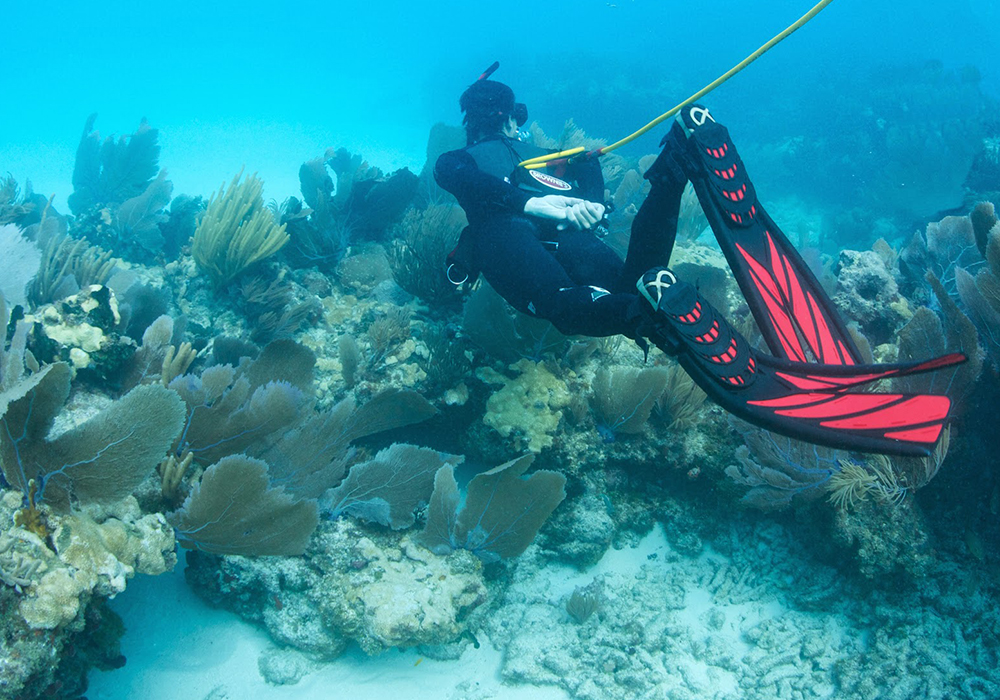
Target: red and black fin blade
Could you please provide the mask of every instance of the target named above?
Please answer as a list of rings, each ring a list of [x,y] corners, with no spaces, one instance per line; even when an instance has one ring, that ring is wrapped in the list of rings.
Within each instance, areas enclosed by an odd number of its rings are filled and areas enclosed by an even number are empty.
[[[898,363],[843,365],[830,365],[794,362],[765,355],[759,356],[759,361],[784,380],[803,391],[837,391],[861,386],[880,380],[897,378],[935,371],[964,363],[968,359],[965,354],[956,352],[921,361]]]
[[[720,407],[755,425],[797,439],[841,449],[909,456],[928,456],[950,418],[952,401],[944,396],[891,393],[861,393],[848,390],[854,384],[921,371],[930,371],[962,360],[959,354],[926,362],[892,365],[837,366],[791,362],[759,354],[692,285],[679,281],[664,267],[647,272],[640,282],[640,292],[656,309],[647,337],[665,352],[674,356],[689,375]],[[804,381],[828,380],[821,388],[803,386]]]
[[[691,105],[684,108],[681,120],[688,134],[687,147],[688,174],[704,211],[769,348],[775,356],[797,362],[815,362],[834,365],[858,365],[864,360],[836,308],[806,263],[760,204],[754,187],[726,127],[716,122],[704,107]]]
[[[947,396],[858,392],[848,390],[830,391],[803,391],[790,386],[767,367],[759,364],[756,379],[752,387],[738,388],[724,386],[708,373],[703,365],[683,351],[677,355],[678,362],[706,394],[726,411],[754,425],[798,440],[851,451],[922,457],[930,455],[951,419],[952,402]]]

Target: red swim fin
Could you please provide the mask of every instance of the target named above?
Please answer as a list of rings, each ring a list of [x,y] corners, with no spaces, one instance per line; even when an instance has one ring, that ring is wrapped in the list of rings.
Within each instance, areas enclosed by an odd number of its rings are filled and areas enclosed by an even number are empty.
[[[699,164],[686,169],[705,213],[771,353],[778,357],[797,362],[816,362],[833,365],[853,365],[862,363],[862,357],[837,310],[803,259],[763,208],[727,129],[712,118],[707,109],[698,105],[688,105],[681,113],[681,121],[689,135],[686,143],[687,159]]]
[[[690,284],[676,281],[671,271],[661,268],[648,272],[639,283],[640,292],[656,309],[652,330],[645,335],[662,350],[674,356],[693,379],[716,403],[735,415],[761,427],[793,438],[841,449],[911,456],[928,456],[950,420],[951,400],[945,396],[898,393],[864,393],[852,391],[851,387],[881,379],[932,370],[964,361],[964,356],[956,354],[921,363],[882,365],[829,365],[795,362],[760,354]]]

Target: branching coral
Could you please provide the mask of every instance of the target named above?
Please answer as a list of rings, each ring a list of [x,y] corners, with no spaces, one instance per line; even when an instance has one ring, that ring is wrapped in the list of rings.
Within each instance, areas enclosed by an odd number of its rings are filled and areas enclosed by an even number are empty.
[[[41,559],[29,556],[15,549],[16,540],[3,534],[0,538],[0,582],[19,589],[31,585],[35,580],[43,563]]]
[[[227,189],[224,185],[210,201],[196,229],[192,243],[192,255],[200,268],[209,275],[217,287],[223,286],[252,264],[277,252],[290,240],[284,225],[276,224],[272,214],[264,205],[261,195],[263,184],[254,174],[241,183],[242,171],[234,177]]]
[[[411,209],[393,230],[393,246],[391,250],[390,259],[395,280],[404,289],[429,304],[438,306],[448,301],[455,302],[459,298],[454,284],[449,281],[445,269],[446,258],[449,252],[455,248],[466,221],[464,213],[458,205],[433,205],[423,210]]]
[[[90,285],[105,285],[114,271],[117,261],[111,257],[111,253],[90,245],[84,240],[74,240],[62,234],[50,237],[43,249],[40,267],[37,275],[28,287],[28,299],[33,306],[39,306],[57,301],[73,294]]]

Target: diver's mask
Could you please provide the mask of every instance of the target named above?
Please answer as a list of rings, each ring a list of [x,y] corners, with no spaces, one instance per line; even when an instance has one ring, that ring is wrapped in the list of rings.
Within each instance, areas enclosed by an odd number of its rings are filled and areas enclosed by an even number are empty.
[[[525,142],[530,140],[530,132],[523,127],[527,121],[528,115],[527,108],[524,103],[515,103],[510,116],[514,119],[518,127],[517,134],[517,140]]]
[[[523,127],[527,121],[528,115],[527,106],[523,103],[515,103],[511,115],[515,120],[518,127]]]

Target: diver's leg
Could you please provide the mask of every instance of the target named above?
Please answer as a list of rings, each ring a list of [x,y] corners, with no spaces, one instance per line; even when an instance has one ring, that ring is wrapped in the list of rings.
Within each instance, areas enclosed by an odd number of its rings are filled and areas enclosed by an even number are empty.
[[[481,227],[475,238],[475,258],[479,269],[496,291],[518,310],[551,321],[562,333],[601,336],[620,334],[635,337],[641,311],[636,294],[614,294],[600,287],[577,284],[538,238],[535,226],[526,219],[514,218]]]
[[[593,285],[615,291],[623,269],[623,262],[620,256],[602,240],[589,230],[566,229],[555,236],[558,244],[552,254],[574,282],[580,285]],[[631,293],[635,289],[633,280],[632,288],[620,290]]]
[[[688,180],[683,163],[686,141],[682,128],[675,122],[671,130],[663,140],[661,153],[644,175],[651,185],[650,191],[640,208],[632,224],[630,241],[625,263],[618,285],[620,289],[634,289],[637,280],[650,268],[668,265],[677,232],[681,198]]]

